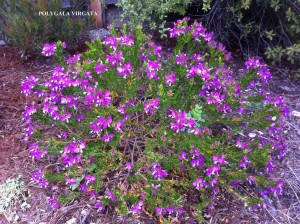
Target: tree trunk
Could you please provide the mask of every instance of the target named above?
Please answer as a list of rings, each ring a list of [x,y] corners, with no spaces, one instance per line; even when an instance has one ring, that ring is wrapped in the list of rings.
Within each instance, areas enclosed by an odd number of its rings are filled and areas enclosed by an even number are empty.
[[[103,13],[102,8],[101,0],[91,0],[91,8],[93,12],[94,16],[94,25],[97,27],[103,27],[103,23],[102,16]]]

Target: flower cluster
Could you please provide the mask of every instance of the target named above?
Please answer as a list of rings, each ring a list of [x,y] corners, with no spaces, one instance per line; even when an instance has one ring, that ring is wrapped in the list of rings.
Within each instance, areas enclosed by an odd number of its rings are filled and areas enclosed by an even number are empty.
[[[177,217],[184,212],[184,209],[182,208],[177,208],[173,206],[170,206],[166,208],[160,207],[156,207],[156,209],[155,209],[158,216],[169,215],[175,215]]]
[[[26,79],[22,81],[21,89],[21,93],[26,95],[27,97],[28,95],[33,93],[33,89],[36,85],[38,80],[37,78],[31,75],[32,76],[26,77]]]
[[[41,171],[37,171],[33,173],[31,179],[33,182],[39,185],[43,188],[46,188],[49,184],[49,183],[44,177],[44,173]]]
[[[48,150],[40,150],[39,144],[37,142],[29,145],[30,157],[32,157],[34,159],[39,160],[48,153]]]
[[[146,113],[151,115],[154,114],[155,110],[157,110],[159,107],[159,99],[154,99],[156,100],[151,100],[147,103],[144,104],[144,109]]]
[[[45,44],[43,48],[42,53],[43,54],[46,56],[51,56],[55,54],[56,46],[56,44],[55,43],[51,43],[49,44]]]
[[[160,180],[168,175],[167,171],[162,169],[161,166],[162,165],[158,162],[153,162],[152,165],[152,169],[151,169],[153,177],[156,179]]]

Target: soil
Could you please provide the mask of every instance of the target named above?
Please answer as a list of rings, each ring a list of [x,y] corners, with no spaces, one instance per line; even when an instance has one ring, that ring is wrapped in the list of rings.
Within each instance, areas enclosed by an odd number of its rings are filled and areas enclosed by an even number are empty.
[[[81,201],[55,211],[47,204],[47,197],[51,195],[51,190],[44,190],[36,187],[30,182],[32,170],[38,170],[38,164],[30,159],[27,149],[28,143],[24,142],[22,132],[25,125],[22,119],[22,114],[27,103],[35,99],[26,97],[20,93],[20,85],[23,79],[32,74],[42,80],[46,78],[55,64],[52,60],[42,57],[24,61],[20,58],[18,51],[12,47],[4,46],[0,46],[0,173],[0,184],[9,178],[13,178],[21,174],[30,195],[29,203],[33,206],[25,212],[17,211],[20,218],[18,223],[26,224],[33,223],[67,223],[93,223],[158,223],[153,219],[145,214],[137,218],[135,217],[122,221],[112,214],[101,214],[97,213],[95,208],[88,207],[84,200]],[[286,128],[285,137],[287,141],[288,149],[286,157],[282,160],[277,162],[277,169],[272,175],[272,179],[282,179],[286,181],[284,194],[275,198],[271,198],[266,210],[252,211],[245,209],[243,203],[226,192],[219,191],[218,203],[208,211],[207,209],[204,214],[207,219],[207,223],[300,223],[300,203],[299,199],[300,185],[300,117],[291,115],[286,121]],[[274,77],[267,87],[271,93],[280,95],[284,97],[286,104],[290,107],[291,111],[300,111],[300,86],[299,81],[290,80],[287,74],[281,69],[275,67],[271,68]],[[236,58],[234,64],[236,67],[234,69],[237,74],[243,62],[240,58]],[[10,223],[4,217],[0,215],[0,224]],[[194,220],[190,219],[186,223],[196,223]],[[180,223],[175,220],[173,223]]]

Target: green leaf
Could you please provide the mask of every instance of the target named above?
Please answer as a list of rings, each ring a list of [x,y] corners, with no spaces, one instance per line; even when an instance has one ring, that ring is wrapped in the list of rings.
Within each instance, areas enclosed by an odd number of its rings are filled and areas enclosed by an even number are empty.
[[[74,200],[82,194],[78,192],[73,192],[68,195],[64,196],[62,196],[58,197],[58,199],[61,205],[63,205],[63,206]]]

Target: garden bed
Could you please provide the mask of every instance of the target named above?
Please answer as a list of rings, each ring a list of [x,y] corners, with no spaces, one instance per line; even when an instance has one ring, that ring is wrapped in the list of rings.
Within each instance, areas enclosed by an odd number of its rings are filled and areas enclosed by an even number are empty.
[[[52,193],[38,188],[30,182],[31,172],[37,168],[35,163],[29,158],[27,148],[28,144],[23,142],[24,137],[22,133],[24,126],[22,119],[22,115],[25,105],[33,99],[27,98],[20,94],[20,84],[28,75],[35,74],[41,81],[49,76],[54,64],[52,60],[42,58],[24,62],[20,58],[17,51],[13,48],[9,47],[0,47],[0,151],[0,166],[1,172],[0,183],[2,183],[8,178],[15,177],[19,174],[21,174],[31,196],[30,201],[32,208],[24,212],[19,211],[20,223],[64,223],[68,221],[76,219],[75,223],[81,221],[87,223],[95,222],[108,223],[112,223],[121,222],[114,213],[108,212],[104,214],[97,213],[95,208],[88,207],[83,198],[80,202],[72,204],[55,211],[46,203],[46,199]],[[248,210],[243,208],[243,203],[237,200],[227,192],[219,192],[217,205],[203,215],[208,219],[208,223],[210,219],[214,223],[265,223],[277,220],[284,223],[290,218],[290,223],[294,223],[300,219],[295,215],[300,212],[299,201],[295,192],[299,191],[299,175],[300,169],[299,161],[300,156],[299,149],[300,125],[300,118],[296,116],[290,116],[287,120],[285,137],[288,145],[288,151],[286,157],[280,162],[278,162],[276,170],[272,175],[274,179],[282,179],[288,181],[285,188],[284,194],[272,203],[270,203],[271,208],[268,208],[269,213],[263,210],[257,212]],[[268,87],[269,91],[275,94],[280,94],[286,99],[286,103],[290,106],[291,110],[300,111],[300,87],[299,83],[289,80],[287,76],[279,70],[274,69],[273,78]],[[142,221],[146,223],[159,223],[155,218],[142,214],[144,215],[129,218],[123,222],[132,223]],[[239,71],[244,62],[237,57],[235,61],[236,68],[234,68],[236,77],[238,77]],[[239,189],[247,194],[251,194],[251,189]],[[191,219],[187,223],[192,223],[195,221]],[[174,219],[174,223],[179,223]],[[193,196],[188,197],[192,200]]]

